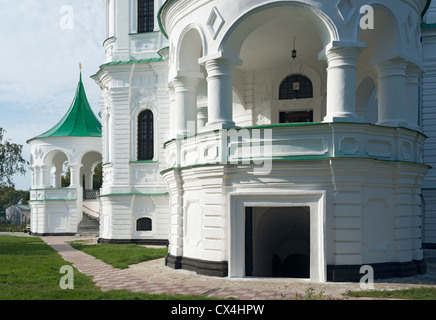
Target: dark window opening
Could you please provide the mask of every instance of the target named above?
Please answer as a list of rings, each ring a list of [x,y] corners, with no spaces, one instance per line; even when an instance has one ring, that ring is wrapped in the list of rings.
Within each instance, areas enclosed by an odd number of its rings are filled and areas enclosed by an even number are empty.
[[[279,92],[279,100],[292,99],[298,99],[313,98],[313,87],[312,83],[310,79],[302,75],[297,74],[295,75],[291,75],[284,79],[280,85]]]
[[[154,156],[154,141],[153,118],[153,113],[149,110],[144,110],[139,114],[138,119],[138,160],[152,160]]]
[[[149,218],[141,218],[137,220],[136,226],[136,230],[139,231],[151,231],[152,229],[152,220]]]
[[[153,31],[154,29],[154,0],[138,0],[138,33],[149,32]]]
[[[307,111],[302,111],[284,112],[280,112],[279,115],[279,122],[282,123],[286,123],[307,122],[313,122],[313,110],[309,110]]]
[[[310,207],[274,207],[270,208],[250,207],[245,207],[245,276],[268,277],[310,278]]]

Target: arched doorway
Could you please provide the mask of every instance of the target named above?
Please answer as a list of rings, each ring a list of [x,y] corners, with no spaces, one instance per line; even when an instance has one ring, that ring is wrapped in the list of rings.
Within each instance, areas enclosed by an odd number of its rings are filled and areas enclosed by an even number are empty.
[[[94,151],[90,151],[85,154],[82,158],[82,166],[80,171],[81,181],[81,185],[84,191],[83,194],[83,200],[92,200],[96,199],[96,195],[98,194],[98,190],[102,183],[102,172],[101,167],[102,157],[101,153]],[[99,178],[94,177],[97,173]],[[95,169],[98,167],[98,170]],[[96,185],[93,184],[96,183]]]

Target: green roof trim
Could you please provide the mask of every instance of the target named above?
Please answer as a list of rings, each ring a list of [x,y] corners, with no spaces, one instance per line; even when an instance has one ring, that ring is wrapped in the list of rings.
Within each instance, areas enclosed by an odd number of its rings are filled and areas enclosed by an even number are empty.
[[[422,23],[421,26],[421,28],[426,29],[436,28],[436,23],[430,24]]]
[[[421,28],[426,29],[436,28],[436,23],[428,24],[423,22],[422,24],[421,22]],[[431,4],[431,1],[433,0],[427,0],[426,6],[425,7],[422,13],[421,18],[425,18],[424,17],[428,10]]]
[[[102,137],[102,126],[92,110],[87,99],[84,87],[82,81],[82,77],[80,72],[80,77],[75,96],[73,101],[69,109],[62,119],[51,129],[40,135],[34,138],[59,137]]]
[[[427,0],[427,2],[421,15],[421,18],[425,17],[424,16],[427,12],[431,4],[431,1],[433,0]]]
[[[156,58],[142,59],[137,60],[121,61],[116,61],[110,62],[100,65],[99,70],[93,75],[90,77],[92,78],[96,77],[97,73],[101,71],[102,67],[106,66],[123,65],[128,64],[143,63],[160,62],[164,61],[164,59],[160,57]]]
[[[158,23],[161,33],[166,37],[164,38],[168,39],[168,36],[164,28],[163,27],[162,21],[161,19],[161,15],[164,8],[168,3],[171,0],[166,0],[163,4],[158,11],[157,16]]]
[[[100,66],[116,65],[131,64],[138,63],[142,63],[157,62],[164,61],[163,59],[159,57],[160,58],[153,58],[136,60],[122,61],[118,61],[110,62],[102,65]]]

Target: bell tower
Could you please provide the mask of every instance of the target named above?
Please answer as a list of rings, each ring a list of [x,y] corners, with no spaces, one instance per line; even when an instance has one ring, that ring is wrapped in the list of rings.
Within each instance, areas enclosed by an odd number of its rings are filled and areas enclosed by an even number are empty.
[[[162,0],[105,0],[107,38],[104,42],[105,60],[93,78],[102,89],[101,104],[103,159],[103,184],[100,195],[101,211],[100,238],[102,242],[134,242],[167,244],[169,229],[168,197],[166,185],[159,172],[166,167],[164,154],[161,147],[166,140],[169,129],[169,119],[166,115],[169,111],[169,100],[167,92],[168,65],[160,53],[165,51],[168,45],[165,35],[160,31],[157,16]],[[147,221],[146,228],[143,221]]]

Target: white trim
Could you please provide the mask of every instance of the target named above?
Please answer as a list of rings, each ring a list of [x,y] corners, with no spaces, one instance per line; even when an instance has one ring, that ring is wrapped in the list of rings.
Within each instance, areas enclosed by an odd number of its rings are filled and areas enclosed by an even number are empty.
[[[255,190],[249,190],[242,192],[233,192],[228,195],[229,211],[227,214],[229,227],[227,231],[229,240],[227,249],[229,260],[229,277],[245,277],[245,254],[244,241],[245,237],[244,218],[244,207],[283,207],[310,206],[310,231],[311,235],[310,264],[310,281],[319,282],[326,282],[326,278],[327,271],[325,241],[325,232],[326,224],[325,220],[326,210],[326,190],[297,190],[293,191],[274,189],[270,189],[265,189],[260,192]]]

